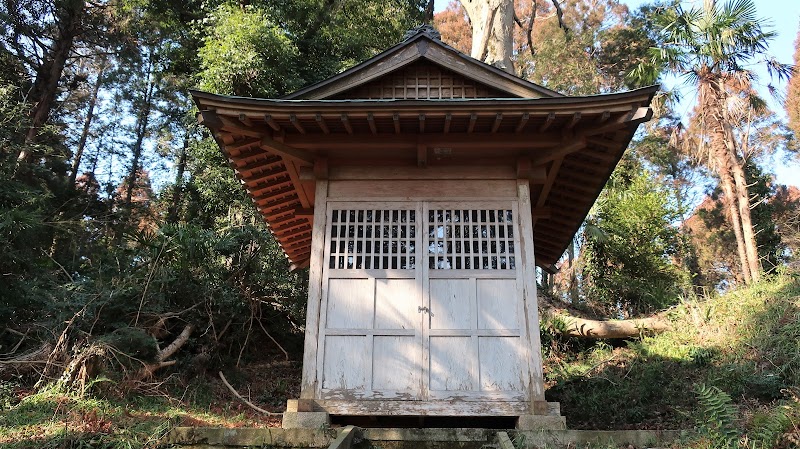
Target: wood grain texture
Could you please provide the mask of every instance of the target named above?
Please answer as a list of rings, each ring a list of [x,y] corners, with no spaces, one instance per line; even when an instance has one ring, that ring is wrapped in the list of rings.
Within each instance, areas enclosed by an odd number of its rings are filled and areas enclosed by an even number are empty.
[[[536,282],[535,261],[533,238],[533,224],[531,215],[527,213],[519,213],[519,223],[521,270],[524,303],[523,316],[526,321],[524,326],[526,345],[529,352],[527,359],[529,361],[531,398],[534,401],[544,401],[544,384],[539,325],[538,302]],[[517,180],[519,210],[526,211],[531,210],[531,201],[528,180]]]
[[[301,388],[301,399],[313,398],[317,388],[317,347],[319,331],[320,307],[322,299],[322,282],[326,235],[325,236],[328,182],[323,180],[316,182],[314,216],[312,235],[312,248],[309,271],[309,288],[306,317],[306,323]]]
[[[516,191],[514,181],[506,180],[433,180],[429,181],[401,180],[375,180],[373,181],[330,181],[330,196],[335,197],[368,199],[375,198],[403,198],[411,200],[421,197],[452,197],[475,198],[498,197],[516,197]]]

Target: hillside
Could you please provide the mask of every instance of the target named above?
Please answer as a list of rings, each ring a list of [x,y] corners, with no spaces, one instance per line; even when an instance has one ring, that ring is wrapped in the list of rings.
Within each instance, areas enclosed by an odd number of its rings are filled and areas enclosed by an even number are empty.
[[[800,277],[785,275],[703,301],[685,301],[668,312],[674,329],[663,334],[613,345],[603,342],[587,344],[554,338],[546,339],[545,350],[548,358],[549,399],[560,401],[570,428],[603,429],[672,429],[724,425],[739,437],[752,439],[770,426],[781,427],[782,439],[764,447],[797,447],[800,437]],[[735,409],[728,422],[708,410],[709,402],[728,400]],[[714,397],[701,403],[703,395]],[[777,417],[779,413],[786,413],[786,419]],[[706,447],[703,441],[695,447]]]
[[[685,301],[667,313],[674,328],[666,333],[623,343],[591,342],[564,339],[545,329],[543,335],[548,385],[548,399],[560,401],[570,429],[702,429],[698,439],[681,443],[680,447],[738,447],[730,442],[739,440],[748,447],[796,448],[800,439],[800,276],[784,275],[704,301]],[[175,425],[259,427],[280,425],[278,419],[257,414],[234,399],[211,371],[201,376],[172,377],[163,384],[154,386],[150,394],[119,396],[117,388],[101,375],[85,397],[50,389],[31,395],[21,385],[7,382],[0,383],[0,446],[9,448],[60,447],[125,447],[156,446],[159,436]],[[231,383],[262,408],[279,411],[288,397],[296,397],[299,372],[297,363],[273,362],[262,360],[228,373]]]

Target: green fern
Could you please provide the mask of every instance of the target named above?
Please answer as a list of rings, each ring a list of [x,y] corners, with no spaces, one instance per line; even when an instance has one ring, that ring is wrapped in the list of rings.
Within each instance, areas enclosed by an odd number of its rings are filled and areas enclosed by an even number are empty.
[[[791,425],[791,421],[783,407],[778,407],[766,413],[754,416],[750,433],[750,438],[753,442],[752,447],[756,449],[768,449],[776,446],[777,443],[787,428]]]
[[[718,388],[713,386],[709,387],[703,384],[699,384],[696,389],[696,393],[704,415],[702,421],[697,424],[702,429],[717,448],[736,448],[739,437],[739,434],[736,429],[735,424],[737,413],[730,396],[726,393]]]

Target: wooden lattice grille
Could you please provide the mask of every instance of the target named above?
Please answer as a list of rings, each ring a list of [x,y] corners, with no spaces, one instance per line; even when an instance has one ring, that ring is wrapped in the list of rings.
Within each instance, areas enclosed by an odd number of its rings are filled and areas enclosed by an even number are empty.
[[[330,246],[329,269],[414,269],[416,263],[415,246],[417,219],[415,210],[346,209],[334,209],[331,213],[329,236]]]
[[[511,270],[516,268],[516,260],[514,240],[513,211],[508,209],[454,210],[437,209],[428,211],[427,230],[428,243],[427,248],[429,269],[439,270],[456,269],[490,269]]]
[[[337,95],[335,99],[456,99],[509,97],[510,95],[447,70],[431,64],[417,63],[376,80]]]

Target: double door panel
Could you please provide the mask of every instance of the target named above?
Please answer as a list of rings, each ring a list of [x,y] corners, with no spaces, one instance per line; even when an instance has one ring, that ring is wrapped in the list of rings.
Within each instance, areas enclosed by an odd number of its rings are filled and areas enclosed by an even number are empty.
[[[412,202],[406,203],[329,203],[318,364],[319,394],[320,399],[485,400],[526,400],[529,379],[528,354],[523,336],[523,301],[519,280],[520,269],[517,265],[517,231],[515,201],[502,204]]]

